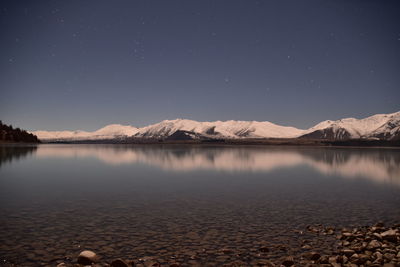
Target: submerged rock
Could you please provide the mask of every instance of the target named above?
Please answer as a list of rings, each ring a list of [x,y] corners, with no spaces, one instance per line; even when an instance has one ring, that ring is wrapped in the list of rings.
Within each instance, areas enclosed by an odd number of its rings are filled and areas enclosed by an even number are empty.
[[[310,260],[314,261],[318,260],[321,256],[319,253],[315,252],[311,252],[310,255]]]
[[[275,267],[276,265],[270,261],[268,260],[263,259],[258,261],[257,262],[257,266],[271,267]]]
[[[153,261],[145,263],[145,266],[148,267],[157,267],[161,266],[160,263],[159,263],[155,261]]]
[[[294,265],[294,258],[291,256],[287,257],[286,257],[282,263],[283,266],[289,267],[293,265]]]

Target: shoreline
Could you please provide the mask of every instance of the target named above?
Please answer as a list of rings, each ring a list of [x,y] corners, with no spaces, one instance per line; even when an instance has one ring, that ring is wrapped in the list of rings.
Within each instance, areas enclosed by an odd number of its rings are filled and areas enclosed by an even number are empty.
[[[326,266],[339,267],[376,266],[395,267],[400,266],[400,224],[386,226],[380,222],[373,225],[358,227],[350,229],[346,228],[338,229],[332,226],[310,225],[303,230],[293,230],[298,236],[301,253],[293,253],[290,247],[285,244],[278,245],[266,243],[260,244],[249,252],[236,251],[234,246],[230,247],[218,248],[212,257],[207,256],[207,250],[190,253],[184,257],[170,255],[169,260],[157,255],[144,255],[139,258],[128,258],[102,259],[101,255],[89,250],[83,250],[74,258],[67,257],[50,262],[45,266],[70,267],[94,266],[101,267],[109,266],[114,267],[149,267],[168,266],[172,267],[187,266],[229,266],[233,267],[246,266],[288,267],[295,266]],[[4,266],[24,266],[4,261]],[[273,255],[277,250],[283,256],[277,257]]]
[[[123,145],[188,145],[211,146],[259,146],[296,147],[327,147],[350,148],[400,148],[400,140],[368,140],[362,139],[340,140],[316,139],[296,139],[284,138],[262,139],[210,139],[188,140],[149,139],[143,139],[127,138],[125,139],[109,139],[87,140],[59,140],[61,141],[43,140],[38,143],[26,142],[4,142],[0,141],[0,145],[29,145],[52,144],[84,144]]]
[[[108,144],[131,145],[189,145],[212,146],[262,146],[293,147],[319,147],[362,148],[366,147],[375,148],[400,148],[400,141],[391,141],[375,140],[371,141],[361,140],[337,141],[321,140],[308,140],[286,139],[269,139],[267,140],[217,140],[213,141],[203,140],[139,140],[135,141],[123,140],[93,140],[71,141],[50,141],[48,142],[44,141],[40,144]]]

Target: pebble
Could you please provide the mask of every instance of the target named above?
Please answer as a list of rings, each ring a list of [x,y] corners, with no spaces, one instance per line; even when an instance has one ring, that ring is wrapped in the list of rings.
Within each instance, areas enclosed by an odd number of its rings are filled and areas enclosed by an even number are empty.
[[[110,265],[112,267],[129,267],[128,263],[121,259],[117,259],[113,261],[112,261]]]

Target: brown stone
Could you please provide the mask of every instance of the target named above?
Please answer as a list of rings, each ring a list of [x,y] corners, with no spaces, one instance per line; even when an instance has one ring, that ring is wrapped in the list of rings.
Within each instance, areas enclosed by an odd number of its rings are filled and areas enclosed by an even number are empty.
[[[261,259],[262,260],[258,260],[257,263],[258,266],[269,267],[275,267],[276,265],[270,261],[269,260]]]
[[[292,256],[288,256],[290,257],[287,257],[283,260],[282,265],[287,266],[285,267],[289,267],[293,265],[294,265],[294,258]]]
[[[110,267],[129,267],[128,263],[121,259],[117,259],[113,261],[112,261],[110,265],[112,266]]]
[[[371,240],[367,246],[367,249],[373,250],[374,249],[379,248],[383,245],[378,241],[376,240],[372,240],[372,242]]]
[[[80,264],[85,265],[90,265],[93,263],[99,262],[98,261],[99,259],[96,253],[92,252],[94,251],[84,250],[86,251],[82,251],[78,256],[77,262]]]
[[[143,264],[147,267],[159,267],[161,266],[160,263],[159,263],[155,261],[148,261],[150,262],[146,262]]]
[[[304,256],[306,259],[313,261],[317,261],[321,256],[319,253],[315,252],[308,252],[310,253],[305,253]]]
[[[329,264],[329,257],[325,255],[321,256],[318,260],[319,263],[322,264]]]
[[[355,252],[354,250],[348,249],[344,249],[341,251],[344,255],[349,256],[353,255]]]
[[[391,242],[395,242],[397,241],[397,237],[396,235],[397,231],[391,229],[381,233],[381,235],[382,239],[387,240]]]

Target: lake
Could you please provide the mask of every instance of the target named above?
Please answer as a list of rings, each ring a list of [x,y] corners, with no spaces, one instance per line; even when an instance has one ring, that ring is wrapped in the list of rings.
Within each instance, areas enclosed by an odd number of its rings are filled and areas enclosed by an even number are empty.
[[[162,265],[174,261],[189,265],[201,264],[218,265],[236,260],[251,262],[263,257],[278,259],[286,255],[296,255],[302,252],[305,239],[318,250],[325,252],[332,250],[335,237],[315,236],[305,231],[308,226],[319,225],[338,227],[354,227],[373,224],[380,221],[391,224],[400,222],[400,150],[388,148],[280,147],[264,146],[128,145],[66,145],[45,144],[36,146],[0,145],[0,258],[3,263],[13,263],[24,266],[55,265],[60,262],[75,262],[80,251],[87,249],[95,251],[106,261],[114,258],[137,259],[154,256]],[[268,256],[260,252],[260,246],[270,246]]]

